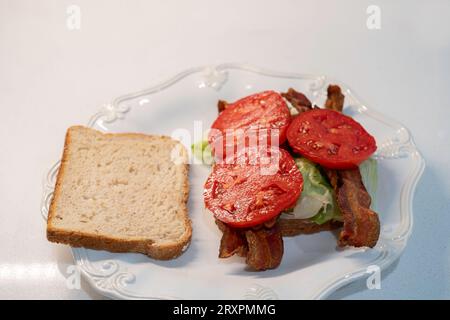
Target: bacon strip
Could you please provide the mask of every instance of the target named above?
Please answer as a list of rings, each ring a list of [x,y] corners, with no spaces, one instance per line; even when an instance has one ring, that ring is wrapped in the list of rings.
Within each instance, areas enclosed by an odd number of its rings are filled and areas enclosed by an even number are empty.
[[[268,229],[266,228],[262,228],[256,231],[254,230],[247,230],[245,234],[249,248],[246,260],[247,265],[251,267],[252,269],[260,271],[269,269],[273,269],[279,266],[281,262],[284,250],[283,241],[280,229],[276,223],[272,228]]]
[[[325,108],[337,111],[342,112],[343,109],[345,96],[342,94],[341,89],[338,85],[329,85],[327,89],[327,99],[325,104]]]
[[[222,111],[224,111],[228,105],[228,103],[226,101],[222,100],[218,100],[217,109],[218,107],[218,111],[219,115]]]
[[[299,92],[292,88],[289,88],[287,93],[281,93],[282,96],[289,101],[296,110],[300,113],[307,111],[311,109],[312,109],[312,105],[310,101],[303,93]]]
[[[375,212],[370,209],[371,199],[363,183],[359,168],[344,170],[333,170],[323,168],[331,185],[335,191],[337,203],[343,216],[344,225],[339,237],[338,246],[374,247],[378,241],[380,230],[380,224],[378,216]],[[333,85],[328,86],[328,97],[324,107],[338,111],[342,111],[344,102],[344,97],[339,86]]]
[[[378,216],[375,212],[370,209],[371,199],[363,183],[359,168],[347,170],[336,170],[324,169],[336,193],[337,202],[342,214],[344,223],[343,229],[340,234],[338,243],[340,247],[348,245],[358,247],[374,247],[378,241],[380,230],[380,224]]]
[[[262,225],[257,229],[234,229],[221,222],[216,220],[216,224],[223,233],[219,251],[219,258],[227,258],[235,254],[246,258],[247,265],[254,270],[261,271],[278,267],[282,259],[284,249],[281,230],[276,222],[272,227],[268,228]]]
[[[219,258],[227,258],[232,256],[235,254],[242,257],[247,257],[248,247],[246,238],[244,234],[238,230],[230,228],[221,222],[216,219],[216,223],[219,227],[219,228],[223,233],[221,240],[219,252]]]

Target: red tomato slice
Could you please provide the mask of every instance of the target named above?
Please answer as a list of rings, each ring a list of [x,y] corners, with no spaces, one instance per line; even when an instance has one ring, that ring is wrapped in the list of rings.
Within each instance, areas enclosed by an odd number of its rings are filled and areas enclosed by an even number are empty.
[[[272,219],[286,209],[291,207],[295,204],[301,193],[303,185],[303,178],[293,159],[288,152],[282,149],[271,148],[270,157],[262,158],[250,152],[242,154],[234,159],[234,164],[215,164],[213,169],[205,184],[204,195],[205,206],[212,212],[217,219],[233,227],[242,228],[258,225]],[[270,160],[270,163],[263,163],[264,160]]]
[[[265,138],[265,145],[281,145],[286,139],[286,133],[291,119],[290,112],[284,100],[280,94],[273,91],[265,91],[241,99],[227,106],[225,110],[221,112],[213,124],[208,138],[211,146],[216,157],[223,158],[237,154],[241,146],[254,146],[255,143],[260,143]],[[249,138],[250,135],[257,136],[254,143]],[[231,151],[233,155],[227,154]],[[274,139],[278,139],[275,143]]]
[[[377,150],[375,139],[357,122],[350,117],[336,111],[324,109],[313,109],[313,110],[301,113],[292,122],[287,133],[287,138],[290,145],[294,151],[315,162],[325,167],[333,169],[348,169],[353,168],[373,154]]]

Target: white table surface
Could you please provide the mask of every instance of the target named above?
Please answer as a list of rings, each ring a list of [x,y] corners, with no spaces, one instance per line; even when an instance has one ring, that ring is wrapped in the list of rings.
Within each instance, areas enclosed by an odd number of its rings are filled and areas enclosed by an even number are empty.
[[[147,87],[188,67],[225,62],[245,62],[275,70],[328,75],[346,82],[372,107],[404,123],[411,131],[428,165],[417,189],[414,204],[415,224],[413,234],[401,259],[382,275],[381,290],[366,290],[364,280],[338,290],[331,298],[369,299],[408,298],[450,298],[450,88],[450,1],[293,1],[173,1],[68,0],[16,1],[0,0],[0,201],[0,298],[7,299],[94,299],[102,298],[83,282],[81,290],[69,290],[65,284],[66,268],[72,261],[69,247],[47,243],[45,236],[45,225],[39,211],[43,175],[60,156],[65,130],[69,125],[82,124],[104,103],[119,95]],[[70,31],[66,25],[66,9],[73,3],[81,8],[81,29]],[[381,30],[368,30],[366,9],[372,3],[381,8]]]

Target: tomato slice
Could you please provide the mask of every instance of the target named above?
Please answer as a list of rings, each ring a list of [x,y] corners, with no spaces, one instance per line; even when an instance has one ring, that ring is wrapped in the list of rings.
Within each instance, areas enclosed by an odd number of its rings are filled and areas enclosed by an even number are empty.
[[[286,139],[286,134],[291,118],[289,110],[285,101],[279,93],[272,91],[266,91],[255,94],[243,98],[233,103],[227,105],[226,109],[222,111],[212,125],[208,140],[216,157],[223,158],[237,154],[241,146],[255,145],[249,138],[250,135],[256,135],[256,143],[261,143],[262,139],[266,139],[265,144],[269,146],[274,145],[281,145]],[[228,154],[231,150],[233,151],[233,155]]]
[[[288,141],[293,150],[314,162],[331,169],[349,169],[355,167],[374,153],[377,149],[375,139],[360,124],[350,117],[336,111],[324,109],[313,109],[313,110],[301,113],[294,119],[289,127],[287,134]]]
[[[235,158],[232,164],[215,164],[204,186],[204,199],[206,208],[210,210],[217,219],[233,227],[242,228],[254,226],[265,222],[273,218],[286,209],[291,207],[295,204],[301,193],[303,185],[303,178],[293,159],[289,153],[283,149],[271,148],[269,156],[264,158],[258,155],[251,154],[251,152],[243,153]],[[271,163],[263,163],[267,159]]]

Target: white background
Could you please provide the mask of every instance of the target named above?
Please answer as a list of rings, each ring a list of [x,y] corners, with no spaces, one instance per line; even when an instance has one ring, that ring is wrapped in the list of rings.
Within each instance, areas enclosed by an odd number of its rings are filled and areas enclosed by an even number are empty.
[[[101,105],[120,95],[147,87],[188,67],[225,62],[246,62],[273,70],[328,75],[346,82],[372,107],[400,121],[410,128],[427,162],[427,168],[417,190],[414,203],[415,226],[408,247],[399,261],[383,273],[381,290],[366,290],[364,280],[337,291],[331,298],[385,299],[390,298],[450,298],[450,125],[450,1],[293,1],[205,1],[76,1],[55,0],[27,1],[0,0],[0,298],[17,298],[86,299],[101,298],[83,283],[82,290],[68,290],[65,283],[66,267],[72,262],[69,247],[47,243],[45,236],[45,225],[39,210],[43,175],[60,156],[66,128],[74,124],[84,124]],[[66,9],[71,3],[81,7],[81,30],[70,31],[66,25]],[[381,30],[368,30],[366,9],[372,3],[381,8]]]

